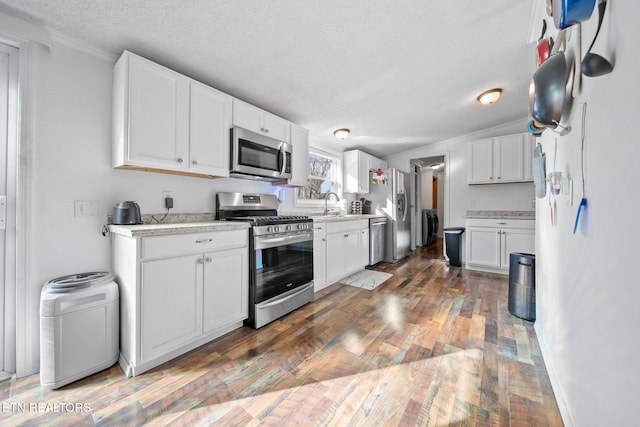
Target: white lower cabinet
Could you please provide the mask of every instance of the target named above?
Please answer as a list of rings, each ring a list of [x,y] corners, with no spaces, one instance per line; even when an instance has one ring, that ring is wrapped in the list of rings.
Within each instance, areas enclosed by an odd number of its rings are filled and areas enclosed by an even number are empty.
[[[330,284],[363,269],[368,263],[368,239],[369,235],[368,228],[368,220],[346,220],[331,222],[327,222],[326,261],[326,281]]]
[[[203,312],[203,333],[209,333],[239,320],[244,320],[248,315],[248,249],[244,247],[220,252],[211,252],[205,254],[203,286],[203,304],[205,308]]]
[[[120,287],[121,319],[121,347],[120,364],[127,376],[137,375],[199,346],[241,326],[248,315],[248,229],[238,229],[212,232],[140,237],[130,237],[114,234],[113,254],[115,275]]]
[[[359,265],[365,266],[369,265],[369,245],[370,233],[368,221],[367,220],[366,227],[360,229],[360,249],[359,247],[360,260]]]
[[[466,230],[466,269],[490,271],[504,274],[508,274],[510,254],[514,252],[529,253],[533,254],[535,249],[534,220],[503,220],[481,219],[468,219]]]
[[[327,255],[326,223],[321,222],[319,223],[314,223],[313,259],[314,267],[314,291],[317,292],[328,285],[326,274],[327,264],[326,257]]]
[[[196,267],[202,255],[190,255],[186,256],[144,261],[141,266],[142,279],[141,290],[141,360],[150,360],[187,343],[202,334],[202,281]]]

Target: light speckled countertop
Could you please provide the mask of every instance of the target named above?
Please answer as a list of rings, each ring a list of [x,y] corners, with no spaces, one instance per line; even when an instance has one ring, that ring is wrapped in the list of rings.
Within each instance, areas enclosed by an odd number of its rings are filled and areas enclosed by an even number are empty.
[[[110,225],[109,228],[112,233],[130,237],[142,237],[175,234],[209,232],[230,230],[243,229],[247,229],[251,226],[245,222],[219,221],[213,221],[211,222],[179,223],[155,224],[125,225]]]
[[[384,218],[386,215],[378,214],[357,214],[355,215],[326,215],[311,216],[314,222],[331,222],[340,221],[355,220],[375,218]]]
[[[239,229],[247,229],[251,226],[245,222],[219,221],[214,220],[214,215],[209,213],[177,213],[168,215],[160,214],[146,214],[142,216],[143,224],[135,225],[116,225],[112,224],[108,226],[112,233],[130,237],[140,237],[164,235],[232,230]]]
[[[530,220],[535,219],[535,211],[506,211],[494,210],[496,211],[488,210],[468,210],[466,213],[465,218],[475,218],[498,219],[517,219]]]

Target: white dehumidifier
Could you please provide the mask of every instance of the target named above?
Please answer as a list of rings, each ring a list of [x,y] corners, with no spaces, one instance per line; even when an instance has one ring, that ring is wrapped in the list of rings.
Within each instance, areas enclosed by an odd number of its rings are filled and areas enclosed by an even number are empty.
[[[118,286],[111,274],[104,272],[95,272],[71,275],[54,279],[44,285],[41,293],[40,314],[40,379],[43,386],[51,388],[58,388],[109,367],[117,362],[119,354],[119,295]]]

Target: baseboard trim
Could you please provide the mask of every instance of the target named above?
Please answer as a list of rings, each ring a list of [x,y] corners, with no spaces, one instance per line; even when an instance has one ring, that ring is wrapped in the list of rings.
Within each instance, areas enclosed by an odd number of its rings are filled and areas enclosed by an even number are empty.
[[[574,425],[559,379],[544,338],[544,334],[542,326],[540,326],[540,322],[537,321],[534,325],[534,327],[545,365],[560,412],[563,422],[566,427],[573,427]]]

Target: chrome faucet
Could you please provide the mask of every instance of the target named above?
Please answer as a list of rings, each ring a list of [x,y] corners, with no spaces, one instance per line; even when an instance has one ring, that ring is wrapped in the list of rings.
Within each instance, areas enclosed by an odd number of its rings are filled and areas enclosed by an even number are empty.
[[[336,197],[336,201],[340,201],[340,199],[338,195],[334,192],[329,192],[325,194],[325,206],[323,215],[325,215],[325,217],[328,213],[327,202],[330,196],[333,195]]]

